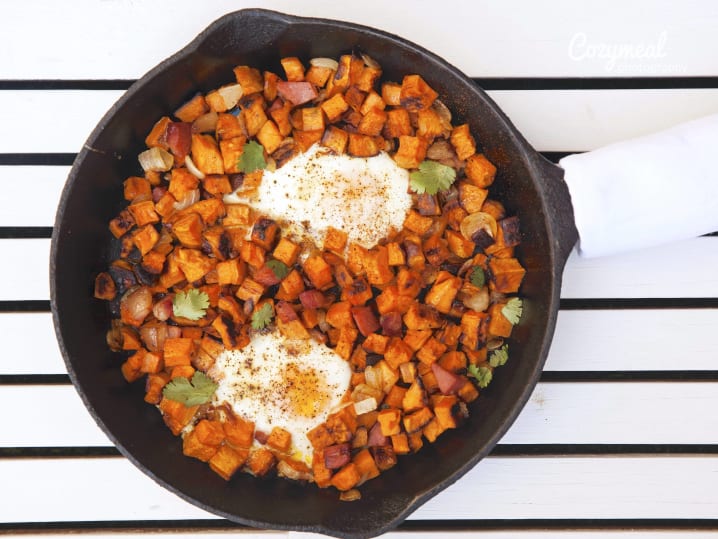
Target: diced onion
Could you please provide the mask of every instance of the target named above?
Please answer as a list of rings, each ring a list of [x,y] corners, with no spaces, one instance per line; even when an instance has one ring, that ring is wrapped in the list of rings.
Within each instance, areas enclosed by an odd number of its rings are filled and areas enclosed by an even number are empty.
[[[172,168],[174,161],[173,155],[159,147],[153,147],[139,154],[138,159],[144,171],[167,171]]]
[[[188,154],[185,158],[185,163],[187,170],[200,180],[205,178],[205,174],[197,168],[191,159],[191,158]]]
[[[189,192],[180,200],[174,203],[173,206],[174,209],[179,211],[184,209],[199,201],[200,199],[200,192],[198,188]]]
[[[484,229],[492,238],[495,238],[497,233],[497,224],[492,215],[484,212],[478,212],[476,213],[470,214],[461,221],[460,226],[460,230],[463,236],[468,239],[472,239],[473,235],[480,229]]]
[[[374,397],[370,397],[354,403],[354,410],[357,416],[377,409],[378,404]]]
[[[215,131],[218,119],[218,113],[215,111],[211,111],[195,119],[192,125],[192,131],[195,133],[201,133]]]
[[[468,308],[478,312],[482,312],[489,308],[490,301],[490,297],[489,292],[487,287],[482,287],[478,292],[474,294],[462,299],[462,303]]]
[[[380,69],[380,64],[371,57],[369,55],[362,53],[361,56],[366,66],[367,66],[374,69]]]
[[[338,62],[331,58],[318,57],[320,58],[312,58],[310,61],[310,65],[316,67],[327,68],[336,71],[338,68]]]
[[[236,106],[236,105],[243,94],[243,90],[241,84],[233,84],[231,85],[222,87],[218,89],[218,92],[223,99],[227,108],[227,109],[231,109]]]

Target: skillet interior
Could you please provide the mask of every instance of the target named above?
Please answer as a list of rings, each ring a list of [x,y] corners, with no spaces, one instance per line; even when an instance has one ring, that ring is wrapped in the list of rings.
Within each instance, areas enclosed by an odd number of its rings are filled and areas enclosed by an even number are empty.
[[[574,234],[556,223],[556,218],[571,221],[570,205],[556,173],[547,168],[492,101],[466,77],[434,55],[399,38],[374,30],[341,22],[291,17],[261,10],[246,10],[227,15],[213,24],[191,44],[140,79],[101,120],[75,162],[61,200],[54,229],[51,258],[52,307],[57,335],[71,377],[92,415],[120,450],[148,475],[182,497],[210,511],[239,522],[255,526],[313,531],[344,537],[373,536],[394,526],[422,503],[460,477],[489,452],[515,418],[533,389],[548,351],[557,312],[560,273]],[[498,167],[499,196],[511,213],[520,215],[524,239],[518,255],[529,270],[521,292],[525,299],[525,315],[513,335],[509,364],[497,371],[493,382],[472,407],[470,421],[463,428],[443,434],[435,444],[428,444],[416,455],[402,458],[396,467],[361,487],[362,500],[351,503],[339,502],[336,492],[283,480],[260,480],[239,473],[227,484],[202,463],[182,455],[181,444],[164,425],[157,410],[143,402],[143,383],[127,385],[118,370],[123,357],[108,350],[104,338],[111,319],[105,302],[92,299],[93,278],[108,265],[111,246],[107,223],[122,208],[122,180],[141,171],[135,157],[144,148],[143,139],[157,118],[169,114],[198,90],[204,92],[233,79],[231,67],[244,63],[281,73],[280,57],[297,55],[304,61],[317,56],[335,57],[353,50],[365,52],[381,62],[385,79],[400,81],[405,73],[420,73],[453,111],[456,122],[468,121],[485,153]],[[548,201],[556,188],[565,207],[555,213]]]

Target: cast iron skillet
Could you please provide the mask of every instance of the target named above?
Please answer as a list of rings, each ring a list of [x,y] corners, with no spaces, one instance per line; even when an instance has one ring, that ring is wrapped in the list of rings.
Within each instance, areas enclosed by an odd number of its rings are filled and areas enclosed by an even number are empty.
[[[197,506],[237,522],[258,527],[311,531],[344,537],[375,536],[395,526],[426,501],[461,477],[492,449],[520,412],[537,382],[549,348],[556,319],[563,265],[577,238],[569,195],[559,168],[548,163],[534,151],[493,101],[465,75],[427,50],[398,37],[377,30],[343,22],[296,17],[253,8],[232,13],[218,19],[185,48],[139,79],[101,120],[76,159],[60,201],[53,234],[51,256],[51,298],[56,334],[71,378],[90,413],[123,454],[154,480]],[[305,61],[313,57],[333,57],[359,50],[379,60],[387,80],[401,81],[404,74],[420,73],[454,113],[456,123],[467,121],[486,155],[498,166],[497,197],[506,204],[509,214],[520,215],[523,239],[518,255],[528,270],[521,292],[525,300],[524,317],[513,333],[510,362],[497,371],[491,385],[472,406],[470,422],[462,428],[444,433],[435,444],[427,444],[418,454],[399,459],[397,466],[361,487],[362,500],[350,503],[339,501],[336,491],[278,479],[258,479],[239,473],[229,482],[220,479],[206,464],[183,456],[179,439],[171,435],[155,408],[143,402],[143,383],[126,384],[118,368],[123,358],[109,351],[104,339],[111,320],[106,303],[92,298],[93,278],[109,264],[111,243],[107,225],[123,206],[122,183],[127,176],[140,173],[137,158],[146,135],[158,117],[169,114],[197,91],[206,92],[233,79],[232,66],[248,64],[281,73],[280,57],[298,56]]]

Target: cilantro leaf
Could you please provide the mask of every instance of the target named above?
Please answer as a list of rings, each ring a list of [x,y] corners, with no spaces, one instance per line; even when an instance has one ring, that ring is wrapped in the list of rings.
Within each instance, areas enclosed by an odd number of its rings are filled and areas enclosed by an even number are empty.
[[[267,267],[269,267],[278,279],[283,279],[289,274],[289,269],[286,264],[279,260],[271,260],[265,263]]]
[[[468,375],[476,379],[479,387],[484,388],[488,386],[492,379],[492,369],[488,367],[478,367],[475,365],[470,365],[468,368]]]
[[[448,189],[454,182],[456,178],[456,171],[450,167],[434,161],[426,160],[419,165],[419,170],[415,171],[410,174],[410,187],[419,194],[427,193],[433,195],[440,191]]]
[[[185,377],[177,377],[170,381],[163,389],[163,396],[168,399],[180,402],[186,406],[194,406],[206,403],[210,401],[218,386],[209,376],[200,371],[196,371],[192,377],[191,381]]]
[[[470,280],[471,284],[479,288],[481,288],[485,285],[486,281],[485,273],[481,267],[475,266],[471,272],[470,276]]]
[[[255,141],[251,141],[244,144],[243,151],[237,163],[237,168],[244,173],[250,173],[259,170],[265,169],[267,164],[264,158],[264,150],[263,146]]]
[[[260,308],[253,313],[251,320],[252,329],[259,330],[264,328],[272,321],[274,314],[271,303],[264,303],[261,308]]]
[[[493,367],[497,367],[505,365],[508,359],[508,345],[506,344],[500,348],[496,350],[492,351],[489,357],[489,364]]]
[[[196,289],[192,289],[186,292],[179,291],[173,298],[173,312],[175,316],[186,318],[190,320],[197,320],[205,316],[206,310],[209,306],[209,297],[206,293]]]
[[[510,299],[502,309],[501,312],[506,319],[514,325],[518,324],[523,312],[523,307],[522,300],[519,298],[515,297]]]

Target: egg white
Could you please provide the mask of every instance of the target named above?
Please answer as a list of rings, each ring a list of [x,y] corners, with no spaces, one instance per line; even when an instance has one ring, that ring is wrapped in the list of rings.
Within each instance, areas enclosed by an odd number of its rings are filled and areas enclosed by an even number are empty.
[[[257,193],[250,198],[243,198],[236,192],[224,196],[225,203],[247,203],[258,213],[279,221],[291,239],[301,241],[309,239],[321,250],[327,229],[331,227],[347,232],[348,243],[356,242],[368,249],[390,234],[392,229],[400,230],[412,203],[411,197],[408,192],[409,172],[401,167],[385,152],[372,157],[364,158],[333,154],[316,143],[307,152],[297,155],[276,171],[265,170]]]
[[[337,411],[348,393],[351,375],[350,365],[331,349],[311,339],[298,341],[286,339],[277,331],[264,334],[256,334],[245,348],[238,350],[226,350],[218,356],[214,365],[207,373],[219,384],[214,396],[214,405],[229,404],[236,415],[255,423],[255,429],[269,434],[274,427],[281,427],[292,434],[292,457],[311,465],[313,449],[307,435],[313,428],[325,422],[330,413]]]

